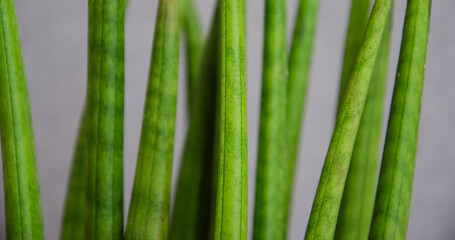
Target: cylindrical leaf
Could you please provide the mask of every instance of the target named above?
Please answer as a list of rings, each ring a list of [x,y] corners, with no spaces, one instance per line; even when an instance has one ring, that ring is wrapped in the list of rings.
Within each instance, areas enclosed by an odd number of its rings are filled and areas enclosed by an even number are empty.
[[[44,239],[43,223],[37,166],[30,106],[20,38],[16,16],[14,0],[1,0],[0,6],[0,126],[3,172],[3,181],[5,202],[6,236],[8,240],[37,240]]]
[[[124,98],[124,0],[89,0],[89,36],[87,97],[88,117],[87,143],[86,190],[87,207],[86,222],[86,240],[120,240],[123,236],[123,132]]]
[[[403,32],[400,56],[397,71],[386,137],[379,181],[370,234],[370,239],[406,239],[407,229],[411,204],[413,182],[419,130],[422,95],[425,73],[429,33],[431,5],[431,0],[408,0],[406,15]]]
[[[248,175],[247,170],[248,166],[247,141],[246,92],[245,69],[245,37],[244,4],[243,0],[221,0],[221,59],[220,84],[218,90],[217,132],[216,139],[218,146],[215,150],[217,158],[217,185],[215,223],[213,240],[247,240],[248,188]]]
[[[125,237],[126,240],[147,239],[159,239],[166,240],[168,235],[168,229],[170,205],[170,192],[172,176],[172,167],[174,140],[178,78],[179,48],[179,5],[177,0],[160,0],[156,25],[150,71],[143,118],[141,139],[131,202],[129,212]]]
[[[286,209],[286,202],[288,198],[284,192],[287,187],[288,155],[286,148],[286,138],[287,134],[286,123],[287,73],[288,66],[286,40],[286,0],[265,0],[265,22],[263,68],[263,73],[259,135],[258,158],[256,184],[255,209],[254,216],[253,239],[258,240],[264,240],[268,239],[273,240],[285,239],[286,235],[286,220],[287,216]]]
[[[376,0],[367,26],[366,33],[355,64],[342,101],[336,124],[322,171],[311,213],[305,237],[306,240],[313,239],[320,239],[324,240],[333,239],[344,187],[356,137],[368,92],[370,82],[383,34],[389,14],[392,0]]]

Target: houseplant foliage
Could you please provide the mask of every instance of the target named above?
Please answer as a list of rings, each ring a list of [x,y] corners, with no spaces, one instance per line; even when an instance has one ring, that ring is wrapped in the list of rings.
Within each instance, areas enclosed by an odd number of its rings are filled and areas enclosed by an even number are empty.
[[[341,204],[337,223],[335,239],[367,239],[368,237],[373,210],[376,191],[378,166],[381,136],[382,136],[382,124],[389,60],[390,45],[392,29],[392,20],[393,12],[391,9],[376,61],[370,85],[352,155]],[[339,97],[342,98],[348,81],[346,72],[352,72],[353,63],[358,53],[359,48],[363,38],[370,10],[370,1],[362,1],[352,1],[351,14],[346,42],[346,46],[343,69],[340,85]]]
[[[370,234],[371,239],[406,239],[407,228],[409,219],[415,163],[417,152],[417,144],[419,129],[422,97],[427,55],[431,9],[431,0],[409,0],[407,8],[400,54],[395,83],[385,143],[377,192]]]
[[[203,33],[194,0],[159,0],[134,184],[124,233],[123,200],[124,37],[125,0],[88,0],[88,72],[86,100],[82,114],[69,180],[61,229],[61,240],[98,239],[235,239],[246,240],[248,235],[248,154],[246,90],[246,0],[218,0],[213,12],[212,22],[207,36]],[[405,239],[409,218],[429,32],[431,0],[408,0],[399,60],[382,159],[379,163],[386,86],[390,53],[393,6],[393,0],[352,0],[350,19],[347,31],[338,100],[337,119],[320,178],[304,239]],[[252,237],[256,240],[287,239],[288,221],[291,213],[294,172],[298,162],[300,132],[304,114],[320,0],[299,0],[289,51],[287,45],[286,0],[265,0],[262,90],[259,129],[258,165],[256,175],[254,217]],[[19,34],[13,0],[2,0],[0,6],[0,127],[5,197],[6,239],[44,239],[44,235],[30,106]],[[189,125],[180,168],[173,207],[170,202],[180,52],[186,52]],[[184,38],[186,51],[180,51],[179,40]]]
[[[0,1],[0,56],[1,60],[0,69],[0,125],[3,171],[3,179],[5,202],[6,234],[8,239],[44,239],[44,234],[42,214],[39,190],[39,185],[31,113],[23,58],[14,2],[13,0]]]

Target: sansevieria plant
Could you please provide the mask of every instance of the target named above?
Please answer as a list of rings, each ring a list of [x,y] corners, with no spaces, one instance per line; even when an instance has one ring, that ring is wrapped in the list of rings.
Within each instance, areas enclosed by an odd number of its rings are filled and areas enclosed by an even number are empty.
[[[123,176],[125,52],[125,18],[128,2],[124,0],[88,0],[88,66],[86,100],[82,114],[68,183],[60,236],[61,240],[167,240],[246,240],[249,236],[256,240],[288,240],[295,172],[299,162],[299,149],[314,48],[319,6],[323,0],[299,0],[291,40],[287,39],[287,0],[265,0],[262,82],[257,160],[257,169],[248,169],[247,83],[246,24],[248,19],[245,0],[217,0],[208,34],[204,35],[194,0],[158,0],[157,14],[133,188],[127,216],[123,216],[124,207]],[[384,148],[381,154],[387,83],[391,54],[392,26],[394,5],[394,0],[352,0],[339,85],[336,121],[322,170],[305,234],[300,237],[307,240],[327,240],[406,239],[410,211],[427,55],[432,0],[408,0]],[[11,240],[45,240],[30,104],[14,0],[0,0],[0,125],[6,229],[6,239]],[[186,52],[186,64],[188,127],[182,156],[173,156],[178,93],[179,55]],[[248,191],[255,192],[252,232],[248,233]],[[171,188],[173,157],[181,158],[176,189]],[[256,174],[256,189],[248,189],[248,171]],[[185,44],[186,51],[179,50],[181,39]],[[171,193],[175,193],[175,201],[171,205]]]

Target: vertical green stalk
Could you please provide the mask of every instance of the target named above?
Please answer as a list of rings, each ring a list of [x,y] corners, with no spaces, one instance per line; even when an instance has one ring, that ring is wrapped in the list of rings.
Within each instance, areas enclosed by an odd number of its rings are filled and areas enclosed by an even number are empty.
[[[341,106],[341,102],[345,93],[347,85],[352,73],[363,40],[365,35],[365,31],[367,27],[370,12],[371,0],[352,0],[350,16],[347,34],[346,36],[344,57],[343,60],[342,72],[340,81],[338,97],[338,111]]]
[[[85,204],[86,206],[85,197],[85,172],[87,161],[86,155],[87,153],[86,148],[88,112],[86,107],[84,107],[83,115],[80,123],[76,146],[73,158],[66,196],[62,226],[60,240],[85,240],[85,218],[86,211]]]
[[[286,238],[286,220],[287,216],[286,209],[286,200],[289,198],[282,191],[288,187],[286,183],[288,167],[286,144],[286,116],[287,70],[288,66],[286,40],[286,0],[266,0],[265,5],[265,25],[264,48],[263,73],[260,124],[256,189],[253,237],[254,240],[272,239],[277,240]]]
[[[336,239],[357,240],[368,239],[368,236],[373,212],[377,181],[380,144],[382,128],[382,124],[388,69],[392,23],[392,10],[391,10],[378,55],[362,117],[352,155],[343,195],[335,236]],[[370,12],[369,8],[364,11]]]
[[[216,204],[214,240],[247,240],[248,191],[247,132],[246,99],[245,60],[245,36],[244,5],[243,0],[221,0],[221,80],[219,88],[218,117],[218,150],[218,168]]]
[[[186,141],[178,181],[176,195],[171,223],[171,228],[169,238],[172,240],[178,240],[182,239],[191,240],[196,240],[211,239],[209,234],[210,230],[211,218],[213,214],[212,199],[213,190],[212,186],[214,162],[215,118],[217,83],[219,79],[220,69],[219,65],[220,51],[220,14],[219,7],[217,7],[210,34],[205,47],[202,57],[200,76],[198,81],[197,94],[194,94],[194,103],[190,120],[189,130]]]
[[[407,229],[411,204],[413,181],[418,140],[421,106],[425,72],[429,33],[431,5],[431,0],[408,0],[399,61],[397,71],[388,126],[374,211],[369,239],[406,239]]]
[[[376,0],[367,27],[363,43],[362,44],[342,102],[337,121],[328,151],[322,171],[311,213],[305,237],[306,240],[311,239],[333,239],[344,187],[356,137],[367,96],[371,78],[375,64],[376,58],[378,53],[391,6],[392,0]]]
[[[0,6],[0,126],[3,172],[6,227],[6,237],[10,240],[34,240],[44,239],[43,224],[38,175],[30,106],[20,38],[15,9],[14,0],[1,0]]]
[[[160,0],[156,25],[148,86],[143,119],[142,132],[137,165],[125,236],[125,240],[142,239],[167,239],[170,205],[170,191],[172,175],[172,167],[177,95],[179,52],[179,5],[177,0]]]
[[[296,21],[289,59],[289,74],[287,90],[287,130],[289,157],[289,161],[286,187],[290,188],[284,193],[288,199],[285,201],[286,207],[285,214],[286,212],[285,220],[287,223],[289,216],[289,211],[291,203],[294,175],[296,165],[301,128],[306,102],[308,80],[310,76],[311,62],[312,57],[319,5],[319,0],[301,0],[298,11]]]
[[[200,68],[203,48],[203,42],[202,31],[196,9],[194,5],[193,0],[180,0],[180,15],[181,23],[186,42],[187,66],[187,75],[188,95],[190,114],[192,110],[196,93],[195,92],[198,86]]]
[[[124,103],[124,0],[89,0],[89,36],[87,100],[88,108],[87,165],[86,176],[87,180],[86,191],[87,204],[86,225],[86,234],[85,239],[99,240],[104,239],[114,240],[122,239],[123,231],[123,125]]]

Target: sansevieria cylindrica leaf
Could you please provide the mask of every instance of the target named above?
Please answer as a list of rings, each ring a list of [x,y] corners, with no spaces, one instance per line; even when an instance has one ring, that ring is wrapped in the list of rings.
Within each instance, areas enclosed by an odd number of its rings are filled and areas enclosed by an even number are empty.
[[[88,113],[87,128],[87,140],[86,191],[87,208],[86,219],[86,240],[119,240],[123,238],[123,142],[124,84],[124,0],[89,0],[89,8],[88,20],[89,26],[88,41],[88,69],[87,102]]]
[[[185,37],[186,49],[187,71],[188,105],[191,113],[195,96],[197,93],[195,92],[198,87],[199,75],[201,60],[203,49],[203,39],[202,28],[200,24],[198,14],[195,6],[193,0],[179,0],[180,8],[180,20],[182,32]]]
[[[345,186],[336,228],[335,239],[356,240],[364,240],[368,239],[369,232],[373,210],[376,191],[382,134],[382,126],[389,60],[390,44],[392,29],[392,21],[393,11],[391,10],[386,28],[383,37],[377,58],[370,85],[368,94],[353,151]],[[361,24],[361,20],[351,15],[360,15],[357,11],[371,12],[368,5],[363,9],[358,9],[362,4],[355,5],[357,1],[353,1],[352,14],[351,12],[350,28],[362,29],[354,25]],[[351,55],[359,53],[353,53],[357,48],[347,43],[345,55]],[[353,69],[346,62],[343,66],[346,68]],[[368,19],[364,18],[365,26]],[[347,37],[353,41],[352,37]]]
[[[221,62],[220,81],[218,89],[219,93],[217,100],[217,128],[216,141],[217,145],[215,152],[217,157],[216,172],[216,205],[214,235],[211,239],[220,240],[247,240],[248,188],[248,165],[247,142],[246,88],[245,69],[245,16],[243,0],[220,0],[221,6]]]
[[[259,135],[258,158],[256,180],[256,190],[254,216],[253,231],[253,240],[277,240],[286,238],[286,221],[287,215],[286,211],[288,198],[284,192],[287,188],[288,154],[286,148],[286,138],[287,134],[286,123],[287,73],[288,65],[286,39],[286,0],[265,0],[265,19],[262,87]]]
[[[394,89],[380,174],[369,239],[400,239],[406,239],[409,216],[411,206],[413,182],[417,149],[421,107],[426,65],[431,9],[431,0],[408,0],[399,60]]]
[[[339,210],[342,198],[345,183],[357,133],[368,93],[371,78],[383,36],[383,32],[386,27],[392,0],[376,0],[367,27],[364,39],[362,44],[342,101],[336,124],[322,171],[305,236],[305,240],[326,240],[333,239]]]
[[[210,232],[213,223],[214,197],[214,172],[215,122],[217,91],[220,74],[220,67],[219,63],[220,55],[219,47],[220,43],[220,9],[218,5],[213,21],[210,33],[203,52],[200,72],[196,90],[197,94],[194,94],[192,112],[190,116],[189,130],[186,139],[181,167],[179,173],[174,206],[169,235],[170,240],[178,240],[182,239],[193,240],[198,240],[211,239]]]
[[[134,183],[127,224],[125,236],[125,240],[148,239],[159,239],[166,240],[168,236],[168,229],[170,210],[170,193],[172,174],[172,167],[177,97],[179,52],[179,0],[159,0],[158,13],[155,31],[148,84],[145,103],[142,127],[142,132],[139,150]]]
[[[294,174],[296,168],[299,151],[300,133],[305,110],[308,86],[312,59],[318,14],[319,4],[319,0],[301,0],[299,5],[289,57],[289,73],[287,87],[287,141],[289,154],[287,168],[288,173],[286,174],[287,182],[285,183],[286,189],[283,193],[287,199],[285,201],[285,231],[287,231],[287,222],[289,218],[293,188]]]
[[[22,52],[20,36],[17,21],[14,0],[0,0],[0,127],[3,174],[3,181],[5,202],[6,238],[13,240],[39,240],[44,239],[44,233],[37,166],[31,112],[29,100],[26,76]]]
[[[86,206],[85,191],[86,193],[85,184],[85,173],[87,161],[87,147],[86,143],[87,137],[87,129],[88,113],[85,105],[80,122],[78,134],[72,160],[71,168],[64,207],[60,239],[63,240],[85,240],[85,222]]]

